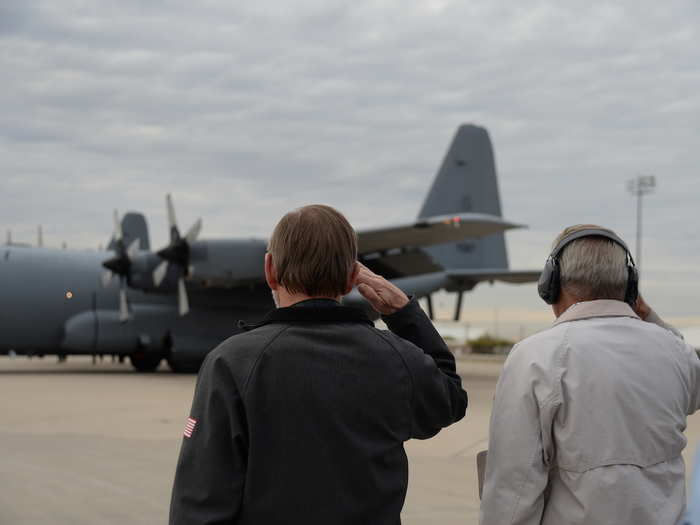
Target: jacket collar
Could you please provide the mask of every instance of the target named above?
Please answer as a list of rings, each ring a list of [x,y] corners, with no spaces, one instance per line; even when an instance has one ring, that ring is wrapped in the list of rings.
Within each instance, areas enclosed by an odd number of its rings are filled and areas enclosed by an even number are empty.
[[[326,298],[310,298],[290,305],[290,307],[335,307],[340,305],[337,300]]]
[[[617,300],[601,299],[576,303],[571,306],[556,319],[554,323],[555,326],[565,322],[600,317],[631,317],[639,319],[637,315],[627,303]]]
[[[244,330],[251,330],[267,324],[280,323],[290,324],[297,323],[336,323],[340,322],[357,323],[364,323],[374,326],[374,324],[364,311],[358,308],[344,306],[340,305],[334,306],[323,305],[319,306],[308,306],[298,307],[294,304],[293,306],[282,308],[278,308],[269,312],[261,322],[254,324],[248,324],[244,322],[239,322],[239,327]]]

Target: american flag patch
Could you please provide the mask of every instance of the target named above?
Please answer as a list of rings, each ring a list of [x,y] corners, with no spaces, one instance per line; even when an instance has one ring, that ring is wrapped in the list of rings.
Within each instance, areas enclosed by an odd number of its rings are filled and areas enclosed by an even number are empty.
[[[190,438],[191,437],[197,423],[197,420],[193,418],[189,417],[188,416],[184,430],[184,436],[188,438]]]

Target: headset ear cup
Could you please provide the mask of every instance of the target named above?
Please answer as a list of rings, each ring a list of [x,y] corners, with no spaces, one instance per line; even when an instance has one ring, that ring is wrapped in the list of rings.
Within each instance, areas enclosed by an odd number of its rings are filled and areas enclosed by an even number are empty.
[[[541,298],[548,304],[553,304],[557,301],[559,294],[559,268],[556,260],[552,258],[549,258],[546,263],[542,273],[538,282],[538,292]]]
[[[541,274],[539,278],[537,287],[538,293],[542,300],[549,304],[551,275],[552,267],[551,269],[550,259],[547,259],[545,265]]]
[[[625,296],[625,302],[633,306],[638,296],[639,275],[636,267],[632,264],[628,264],[628,278]]]
[[[550,295],[550,304],[554,304],[558,301],[560,294],[561,287],[559,262],[555,259],[553,262],[553,268],[550,287],[551,292]]]

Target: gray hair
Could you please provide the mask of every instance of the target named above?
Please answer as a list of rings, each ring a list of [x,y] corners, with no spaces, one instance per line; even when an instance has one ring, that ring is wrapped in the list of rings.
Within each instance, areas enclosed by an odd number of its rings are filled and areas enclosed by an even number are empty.
[[[624,300],[628,280],[627,255],[624,249],[616,243],[604,237],[589,236],[577,239],[568,244],[559,255],[561,286],[578,301],[585,301],[599,299],[609,299]],[[565,229],[556,240],[555,245],[563,237],[582,229],[596,228],[611,231],[594,225],[577,225]]]

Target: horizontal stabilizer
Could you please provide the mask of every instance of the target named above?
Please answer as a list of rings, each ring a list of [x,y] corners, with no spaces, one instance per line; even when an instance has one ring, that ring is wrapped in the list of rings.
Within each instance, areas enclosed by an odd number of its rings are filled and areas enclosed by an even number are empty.
[[[449,278],[453,281],[467,281],[473,283],[487,281],[499,281],[508,283],[517,284],[532,282],[536,282],[539,278],[541,271],[526,270],[522,271],[503,269],[449,269],[446,273]]]
[[[115,233],[117,233],[117,237],[122,237],[124,246],[129,246],[134,240],[139,239],[138,249],[146,251],[150,249],[150,241],[148,228],[144,214],[135,212],[130,212],[125,214],[119,223],[115,227]],[[116,250],[116,239],[113,235],[107,246],[107,250]]]
[[[368,230],[358,231],[359,254],[365,254],[406,247],[417,247],[456,242],[468,238],[478,238],[502,232],[509,229],[524,227],[523,226],[505,221],[500,217],[493,215],[477,213],[459,213],[455,214],[421,218],[412,223]]]
[[[464,269],[435,272],[391,279],[391,282],[407,294],[419,297],[425,297],[441,289],[450,291],[471,290],[478,282],[491,281],[498,281],[515,284],[535,282],[539,279],[540,271],[516,271],[496,269],[465,270]],[[354,288],[344,299],[346,303],[354,306],[362,301],[361,293]]]
[[[448,278],[445,272],[434,272],[428,274],[392,279],[392,283],[410,296],[423,297],[427,296],[436,291],[445,287],[448,283]],[[349,306],[365,308],[367,304],[358,290],[355,288],[343,298],[343,303]]]

